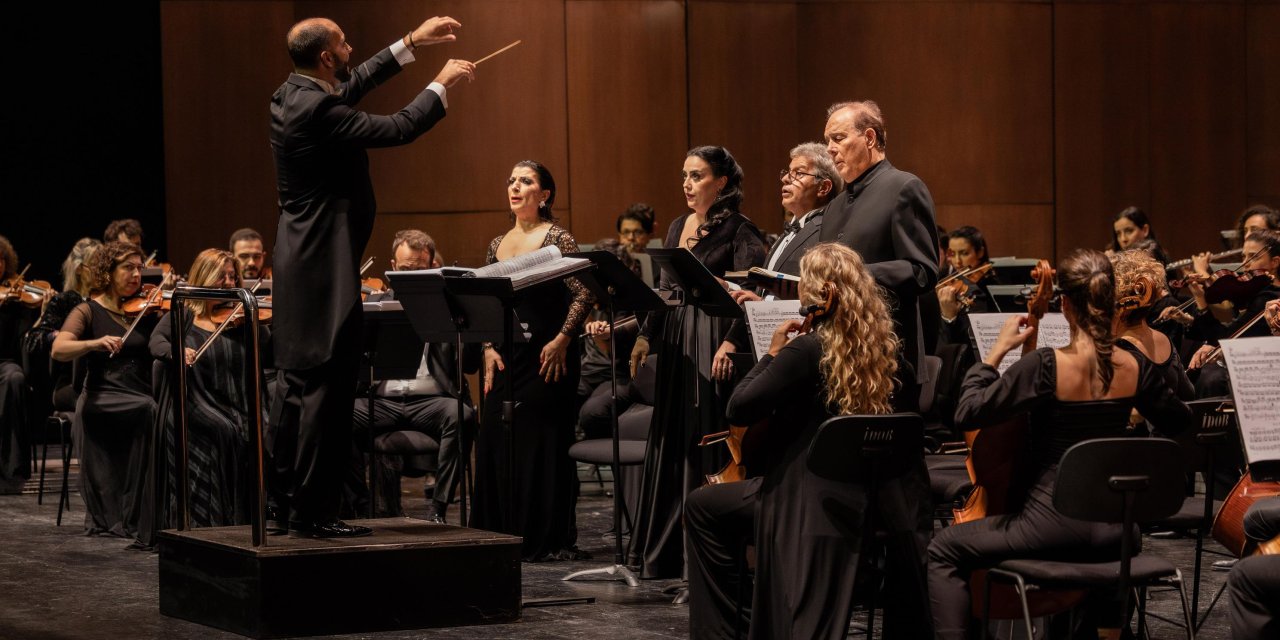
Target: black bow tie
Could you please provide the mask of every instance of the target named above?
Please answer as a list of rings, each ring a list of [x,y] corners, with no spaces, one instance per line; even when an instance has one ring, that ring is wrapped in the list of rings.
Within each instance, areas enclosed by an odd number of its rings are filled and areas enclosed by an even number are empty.
[[[788,234],[793,234],[797,233],[801,230],[801,226],[798,222],[794,222],[794,221],[787,224],[784,229],[784,232]]]

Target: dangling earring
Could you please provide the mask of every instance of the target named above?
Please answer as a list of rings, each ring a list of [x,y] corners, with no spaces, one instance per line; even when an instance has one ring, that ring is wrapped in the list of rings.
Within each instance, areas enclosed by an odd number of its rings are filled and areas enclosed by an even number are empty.
[[[546,201],[544,200],[539,203],[539,208],[541,208],[545,209],[547,206]]]

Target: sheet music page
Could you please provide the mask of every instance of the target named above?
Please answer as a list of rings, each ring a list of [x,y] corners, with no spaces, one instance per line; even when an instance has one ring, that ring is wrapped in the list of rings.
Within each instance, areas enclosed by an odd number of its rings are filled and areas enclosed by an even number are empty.
[[[773,334],[777,327],[787,320],[800,319],[800,304],[798,300],[774,300],[770,301],[749,301],[745,303],[745,314],[751,331],[753,346],[753,350],[757,360],[761,359],[768,352]]]
[[[1009,317],[1026,314],[1005,313],[972,313],[968,315],[974,340],[977,346],[979,361],[984,360],[994,345],[1002,327]],[[1070,341],[1069,326],[1061,313],[1046,313],[1038,325],[1037,347],[1059,348],[1066,346]],[[1002,374],[1021,357],[1021,349],[1016,349],[1007,353],[997,370]]]
[[[1230,375],[1233,396],[1242,440],[1249,463],[1280,460],[1280,337],[1257,337],[1220,341]]]
[[[513,273],[561,258],[562,254],[557,246],[551,245],[531,252],[479,268],[474,271],[475,277],[510,277]]]

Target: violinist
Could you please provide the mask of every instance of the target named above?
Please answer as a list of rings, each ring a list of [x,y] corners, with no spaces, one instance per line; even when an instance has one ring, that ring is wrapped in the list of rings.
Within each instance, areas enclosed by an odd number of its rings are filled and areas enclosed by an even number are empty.
[[[943,344],[958,344],[971,345],[968,313],[986,313],[999,311],[987,287],[1000,282],[993,268],[980,272],[973,271],[991,264],[988,246],[984,236],[978,228],[966,225],[955,229],[948,234],[948,253],[950,257],[951,279],[942,283],[936,288],[942,321],[940,339]],[[974,275],[961,275],[967,273]]]
[[[20,481],[30,476],[30,460],[27,436],[30,430],[32,419],[27,377],[23,367],[22,337],[37,319],[39,307],[32,308],[22,302],[23,291],[17,269],[18,257],[13,247],[5,237],[0,236],[0,274],[3,278],[0,288],[7,295],[0,307],[0,453],[0,491],[12,481]]]
[[[135,219],[118,219],[111,222],[106,228],[103,235],[103,242],[117,241],[135,245],[141,252],[144,238],[143,230],[139,221]]]
[[[74,430],[80,435],[80,491],[86,506],[86,528],[90,534],[106,534],[131,538],[136,535],[143,507],[142,496],[155,408],[151,392],[152,359],[146,345],[155,323],[155,314],[147,313],[147,317],[132,318],[125,314],[124,303],[141,290],[142,251],[137,245],[111,240],[95,251],[88,260],[91,298],[73,309],[53,341],[51,355],[54,360],[67,362],[83,358],[82,367],[88,372],[76,406]]]
[[[271,279],[271,268],[265,265],[267,256],[261,234],[252,228],[242,228],[232,234],[229,241],[230,250],[236,260],[240,280]]]
[[[1148,360],[1164,377],[1167,385],[1185,402],[1195,398],[1195,390],[1187,376],[1178,353],[1169,337],[1151,327],[1147,320],[1154,305],[1159,302],[1166,287],[1164,266],[1146,252],[1138,249],[1128,249],[1110,256],[1114,271],[1116,304],[1115,317],[1117,345],[1139,358]]]
[[[1086,523],[1060,515],[1053,506],[1053,488],[1059,459],[1071,445],[1091,438],[1123,436],[1134,407],[1155,426],[1169,434],[1186,427],[1192,413],[1173,393],[1150,362],[1115,347],[1112,335],[1115,303],[1112,266],[1102,251],[1076,250],[1059,263],[1057,272],[1062,293],[1062,311],[1070,328],[1070,343],[1061,349],[1041,348],[1025,354],[1002,375],[996,367],[1008,352],[1020,347],[1034,331],[1023,331],[1028,318],[1014,315],[1004,326],[991,352],[967,373],[955,419],[964,429],[996,425],[1023,413],[1030,412],[1029,455],[1034,474],[1030,491],[1010,513],[954,525],[939,532],[929,547],[929,589],[937,638],[956,639],[966,638],[970,612],[969,574],[1010,558],[1084,559],[1111,560],[1119,558],[1121,525]],[[1122,620],[1096,617],[1089,621],[1110,637],[1117,637]],[[1110,603],[1090,609],[1092,613],[1115,615],[1119,607]]]
[[[195,527],[249,524],[251,487],[249,448],[254,422],[244,374],[248,354],[240,326],[229,327],[211,339],[221,323],[230,315],[237,303],[186,300],[188,326],[183,328],[184,364],[188,366],[186,407],[190,523]],[[172,375],[165,375],[158,398],[159,414],[157,419],[163,452],[165,484],[154,493],[161,515],[158,529],[177,526],[182,515],[176,511],[178,483],[174,409],[169,385],[176,383]],[[191,286],[224,289],[242,286],[237,270],[237,262],[229,251],[210,248],[199,253],[190,268],[188,282]],[[172,321],[166,314],[151,335],[148,350],[155,359],[172,363]],[[270,362],[270,333],[266,326],[259,326],[260,355],[264,366]]]
[[[739,384],[728,405],[728,419],[735,424],[753,424],[771,417],[759,451],[759,468],[748,467],[752,480],[705,486],[690,493],[685,508],[688,537],[691,638],[730,638],[735,636],[739,566],[743,564],[744,539],[755,539],[756,577],[750,608],[749,638],[845,638],[853,608],[855,579],[863,543],[860,537],[867,498],[860,486],[821,478],[808,471],[806,454],[820,424],[834,415],[875,414],[915,410],[919,399],[913,373],[903,359],[883,290],[876,284],[859,255],[841,244],[822,243],[811,248],[800,262],[800,299],[811,310],[808,333],[788,338],[802,326],[799,319],[783,323],[773,335],[769,351]],[[917,470],[885,485],[878,500],[889,533],[888,599],[885,611],[885,638],[930,638],[924,583],[923,552],[931,526],[928,483],[922,458]]]
[[[1189,284],[1196,301],[1197,315],[1190,325],[1189,336],[1205,342],[1190,359],[1189,368],[1201,370],[1196,382],[1197,396],[1202,397],[1215,397],[1229,393],[1229,382],[1225,368],[1211,363],[1207,359],[1217,346],[1220,339],[1231,337],[1249,337],[1270,335],[1266,323],[1258,322],[1248,329],[1243,328],[1263,312],[1268,302],[1280,298],[1280,288],[1275,280],[1280,274],[1280,232],[1268,230],[1256,230],[1247,236],[1243,245],[1244,254],[1248,261],[1240,267],[1244,274],[1258,273],[1260,277],[1272,277],[1271,283],[1252,298],[1235,319],[1225,326],[1210,313],[1204,286],[1196,282]],[[1223,278],[1237,277],[1232,273]]]

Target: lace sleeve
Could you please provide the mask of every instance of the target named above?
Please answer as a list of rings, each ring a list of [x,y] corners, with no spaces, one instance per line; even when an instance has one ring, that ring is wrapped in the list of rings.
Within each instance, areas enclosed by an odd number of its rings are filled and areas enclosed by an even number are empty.
[[[486,254],[485,264],[492,264],[497,262],[496,252],[505,236],[505,233],[494,238],[489,245]]]
[[[86,302],[78,305],[69,313],[60,330],[69,334],[78,340],[90,339],[96,336],[92,336],[92,313],[88,303]]]
[[[559,331],[571,337],[576,337],[595,302],[594,297],[587,288],[579,279],[571,277],[564,280],[573,297],[566,319]],[[548,232],[544,246],[552,244],[556,245],[562,253],[578,252],[579,248],[575,238],[566,230],[554,225]]]

